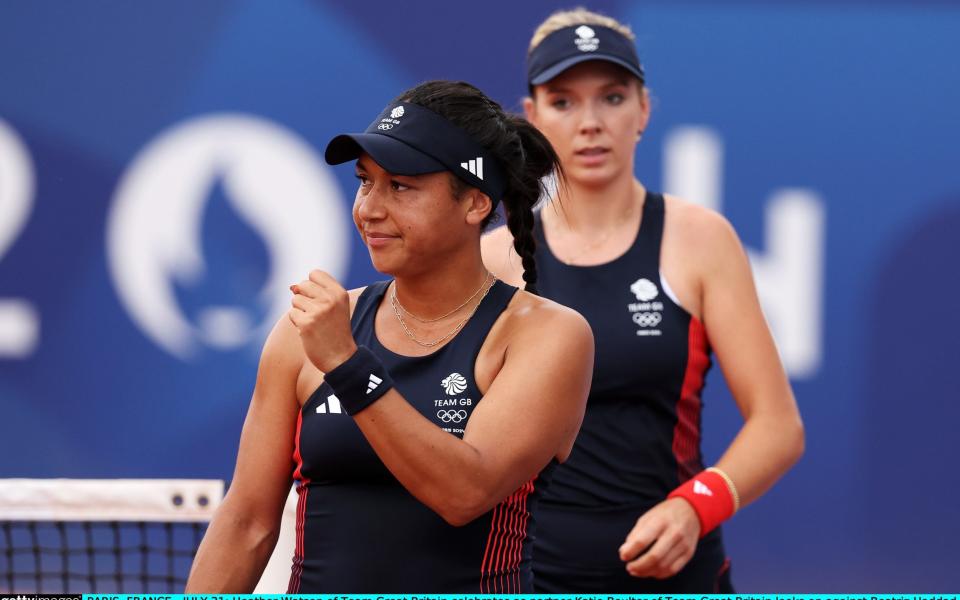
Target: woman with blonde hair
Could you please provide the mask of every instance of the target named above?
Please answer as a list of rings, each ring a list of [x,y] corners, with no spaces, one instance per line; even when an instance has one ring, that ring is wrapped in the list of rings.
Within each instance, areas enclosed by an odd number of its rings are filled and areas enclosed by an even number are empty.
[[[554,13],[535,31],[528,55],[529,97],[523,101],[527,118],[545,134],[557,152],[567,178],[563,202],[550,201],[537,214],[535,229],[540,294],[578,310],[591,323],[596,343],[596,359],[585,419],[570,459],[556,471],[552,487],[541,500],[534,554],[535,586],[539,592],[730,592],[729,567],[718,526],[743,506],[759,498],[803,454],[804,434],[796,403],[759,304],[746,254],[733,228],[721,215],[671,196],[650,191],[634,176],[634,154],[650,119],[650,99],[630,29],[612,18],[579,9]],[[705,468],[700,449],[701,392],[715,354],[745,423],[714,467]],[[501,228],[483,238],[484,261],[502,280],[518,282],[521,271],[508,229]]]

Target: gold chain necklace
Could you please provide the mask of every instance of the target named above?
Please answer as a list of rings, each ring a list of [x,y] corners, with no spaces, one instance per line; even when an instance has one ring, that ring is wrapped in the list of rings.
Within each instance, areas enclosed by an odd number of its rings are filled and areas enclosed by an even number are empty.
[[[396,292],[397,284],[395,283],[392,292],[391,302],[398,306],[401,311],[411,317],[415,320],[422,323],[433,323],[444,319],[454,314],[460,310],[478,295],[484,288],[492,275],[488,270],[485,277],[480,287],[468,298],[460,305],[447,313],[439,317],[431,319],[426,319],[418,316],[406,309],[399,300]]]
[[[492,287],[497,282],[494,276],[493,280],[486,289],[478,302],[466,317],[459,322],[452,330],[436,340],[425,342],[417,338],[407,325],[402,316],[398,307],[398,303],[395,292],[391,295],[391,304],[393,308],[397,319],[408,337],[420,346],[430,348],[435,347],[460,331],[475,313]],[[488,273],[488,278],[484,280],[484,284],[490,277]]]

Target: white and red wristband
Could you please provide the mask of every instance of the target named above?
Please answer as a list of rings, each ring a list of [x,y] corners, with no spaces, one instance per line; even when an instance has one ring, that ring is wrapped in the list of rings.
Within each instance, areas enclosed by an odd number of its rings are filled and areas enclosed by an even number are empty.
[[[729,476],[718,468],[712,467],[701,472],[677,488],[669,494],[668,498],[680,497],[689,502],[697,514],[701,526],[700,539],[735,514],[741,503],[737,490]]]

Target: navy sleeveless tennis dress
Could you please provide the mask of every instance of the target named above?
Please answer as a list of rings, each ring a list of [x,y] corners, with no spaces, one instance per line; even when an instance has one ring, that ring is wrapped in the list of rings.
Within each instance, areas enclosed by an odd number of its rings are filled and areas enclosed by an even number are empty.
[[[595,266],[570,266],[559,261],[549,250],[539,213],[536,220],[538,285],[542,295],[580,312],[590,322],[596,342],[595,367],[584,421],[570,458],[556,470],[551,486],[540,501],[534,555],[535,586],[540,593],[586,592],[609,593],[713,592],[729,589],[728,567],[719,528],[700,541],[694,558],[676,577],[667,580],[639,579],[628,575],[617,551],[642,513],[664,500],[669,492],[704,468],[700,450],[701,395],[705,375],[711,365],[710,350],[703,324],[678,305],[660,277],[660,251],[664,220],[664,196],[647,192],[638,237],[626,253],[611,262]]]
[[[414,497],[388,471],[350,416],[344,412],[328,383],[321,384],[304,405],[297,421],[294,476],[298,491],[296,545],[288,593],[367,593],[390,592],[449,593],[532,593],[531,553],[534,524],[532,513],[554,467],[555,461],[489,512],[462,527],[453,527]],[[352,330],[357,344],[365,346],[381,359],[404,398],[430,421],[459,438],[481,396],[474,379],[474,365],[487,334],[517,290],[497,280],[465,327],[449,343],[428,356],[412,357],[397,355],[380,344],[374,330],[375,316],[390,282],[379,282],[366,288],[358,299],[352,319]]]

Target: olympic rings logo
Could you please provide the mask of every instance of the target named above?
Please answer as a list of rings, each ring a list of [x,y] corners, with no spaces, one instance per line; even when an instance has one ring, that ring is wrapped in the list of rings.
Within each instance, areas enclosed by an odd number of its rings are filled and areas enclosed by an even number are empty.
[[[460,409],[462,410],[441,410],[437,412],[437,416],[443,423],[459,423],[467,418],[467,411]]]
[[[378,129],[383,130],[388,130],[393,128],[393,125],[389,123],[381,123],[378,125]]]
[[[642,327],[652,327],[658,325],[662,319],[662,315],[658,312],[639,312],[633,314],[632,319],[638,325]]]

